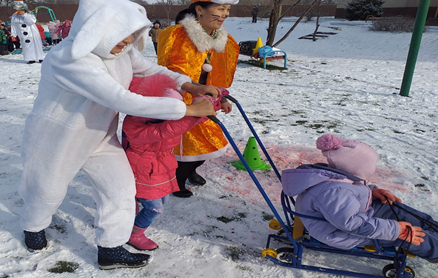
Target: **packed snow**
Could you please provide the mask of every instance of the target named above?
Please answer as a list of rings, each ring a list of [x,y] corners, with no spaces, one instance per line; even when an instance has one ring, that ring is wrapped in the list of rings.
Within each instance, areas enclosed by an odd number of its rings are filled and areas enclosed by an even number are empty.
[[[230,89],[231,95],[239,101],[279,171],[305,163],[324,162],[324,158],[315,147],[316,138],[323,134],[332,133],[341,137],[361,140],[374,147],[380,156],[377,173],[370,181],[392,191],[410,205],[438,217],[438,179],[437,114],[438,27],[429,27],[423,36],[409,97],[401,97],[399,93],[411,38],[411,33],[392,33],[369,31],[369,22],[350,22],[329,17],[321,19],[319,31],[337,33],[315,41],[297,38],[312,33],[315,28],[315,20],[300,23],[287,39],[277,47],[287,52],[287,70],[267,70],[242,62],[238,64],[233,84]],[[239,159],[231,147],[223,158],[207,161],[198,172],[207,179],[207,185],[200,187],[189,186],[195,195],[187,200],[171,196],[163,214],[147,230],[146,235],[158,243],[160,248],[152,252],[153,260],[148,266],[136,269],[99,270],[97,262],[97,248],[94,242],[94,221],[95,205],[91,196],[92,188],[85,174],[81,171],[71,183],[66,197],[46,232],[49,244],[46,250],[30,253],[23,243],[24,236],[19,224],[20,210],[23,203],[16,190],[22,168],[19,156],[25,118],[30,111],[37,92],[41,64],[27,65],[20,55],[0,56],[0,128],[1,132],[0,167],[0,277],[272,277],[336,277],[326,274],[283,267],[261,257],[269,233],[276,233],[267,226],[274,214],[247,173],[236,169],[229,162]],[[378,275],[388,262],[305,251],[302,264],[339,268]],[[265,39],[268,21],[263,19],[251,25],[251,18],[230,18],[224,23],[227,30],[238,41]],[[235,105],[232,113],[217,115],[243,153],[251,133]],[[266,193],[282,216],[280,201],[281,185],[272,169],[254,172]],[[438,266],[417,258],[408,258],[408,265],[414,269],[418,277],[427,278],[437,277]],[[277,40],[287,31],[297,18],[287,18],[278,27]],[[74,272],[54,273],[60,261],[72,263]],[[150,43],[144,53],[147,58],[157,61],[153,48]],[[286,243],[272,242],[271,248],[285,247]],[[250,58],[241,54],[240,59],[245,62]],[[269,63],[282,66],[282,60]],[[267,160],[259,148],[261,159]]]

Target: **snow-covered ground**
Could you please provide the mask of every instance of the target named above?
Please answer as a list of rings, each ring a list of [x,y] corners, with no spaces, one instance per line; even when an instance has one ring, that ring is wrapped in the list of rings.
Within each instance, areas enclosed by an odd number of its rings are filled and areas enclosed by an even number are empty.
[[[370,181],[395,192],[408,204],[438,217],[437,128],[438,27],[431,27],[424,33],[409,97],[401,97],[399,93],[411,37],[409,33],[396,34],[368,31],[368,23],[322,18],[319,31],[337,33],[315,42],[298,38],[315,30],[315,21],[300,23],[296,29],[279,47],[288,53],[288,71],[266,70],[240,62],[230,92],[241,104],[279,170],[295,167],[302,163],[324,162],[323,156],[315,149],[315,138],[325,133],[333,133],[342,137],[362,140],[374,147],[380,156],[377,173]],[[22,168],[19,157],[24,121],[36,96],[41,64],[26,65],[21,55],[0,56],[0,131],[0,277],[266,277],[333,277],[325,274],[282,267],[262,257],[261,252],[265,246],[268,234],[274,233],[267,225],[273,214],[247,173],[236,169],[228,163],[238,158],[231,148],[224,157],[206,162],[198,171],[209,181],[204,187],[191,187],[195,195],[187,200],[171,197],[163,213],[147,231],[147,235],[161,246],[152,253],[154,260],[145,268],[102,271],[98,269],[93,225],[95,205],[91,197],[91,186],[84,173],[79,173],[69,187],[67,196],[46,232],[50,246],[44,251],[31,253],[25,248],[19,218],[22,201],[17,192],[17,185]],[[303,264],[332,266],[379,275],[386,262],[309,252],[305,252]],[[252,24],[250,18],[229,18],[224,25],[237,41],[266,39],[267,20]],[[218,115],[242,151],[251,133],[235,106],[230,115]],[[281,186],[272,170],[255,172],[258,179],[277,209],[282,209],[279,201]],[[409,258],[408,264],[416,271],[417,277],[428,278],[438,277],[438,266],[426,262],[418,258]],[[55,274],[52,270],[59,260],[75,263],[77,268],[73,273]],[[288,30],[296,18],[289,18],[279,25],[277,39]],[[144,55],[155,62],[156,58],[151,43]],[[272,248],[281,247],[285,244],[273,243]]]

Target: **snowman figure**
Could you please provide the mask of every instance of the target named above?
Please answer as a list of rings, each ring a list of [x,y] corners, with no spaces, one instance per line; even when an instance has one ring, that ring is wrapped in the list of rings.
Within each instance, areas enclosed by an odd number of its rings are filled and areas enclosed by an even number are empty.
[[[32,64],[36,62],[42,62],[44,58],[43,46],[40,35],[38,29],[36,25],[36,18],[33,13],[29,11],[28,6],[22,1],[14,1],[16,13],[11,17],[11,35],[15,37],[19,37],[21,43],[23,58],[24,60],[28,61],[28,64]]]

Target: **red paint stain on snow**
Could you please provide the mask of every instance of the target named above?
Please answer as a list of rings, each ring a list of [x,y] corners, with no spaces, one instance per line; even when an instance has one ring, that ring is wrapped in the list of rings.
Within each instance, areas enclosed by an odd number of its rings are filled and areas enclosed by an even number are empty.
[[[210,171],[207,175],[216,176],[218,181],[224,190],[239,196],[246,202],[257,204],[265,203],[265,201],[253,180],[247,172],[238,170],[228,163],[238,160],[238,156],[235,154],[234,150],[230,148],[225,155],[220,158],[207,161]],[[265,143],[265,147],[280,174],[284,170],[298,167],[303,164],[326,163],[326,159],[317,148],[312,148],[295,145],[278,145],[271,143]],[[375,184],[382,188],[398,190],[402,192],[407,192],[410,190],[402,185],[404,180],[409,180],[408,174],[398,171],[395,167],[392,169],[378,167],[375,174],[369,181],[370,184]],[[256,171],[255,170],[254,174],[268,197],[274,204],[279,205],[280,195],[282,190],[282,186],[273,169]],[[244,150],[246,142],[242,141],[237,143],[240,150]],[[263,153],[259,147],[259,153],[262,160],[269,164]]]

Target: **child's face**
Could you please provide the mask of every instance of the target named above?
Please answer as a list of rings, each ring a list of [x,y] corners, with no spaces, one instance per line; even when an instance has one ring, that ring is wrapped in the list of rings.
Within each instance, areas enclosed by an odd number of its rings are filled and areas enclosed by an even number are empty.
[[[27,12],[24,10],[19,10],[18,13],[19,15],[23,15]]]
[[[121,53],[126,46],[132,42],[134,38],[134,34],[132,34],[126,38],[122,41],[117,44],[111,51],[110,53],[113,54],[117,54]]]
[[[159,28],[160,26],[160,24],[159,23],[155,23],[154,26],[155,28]]]

